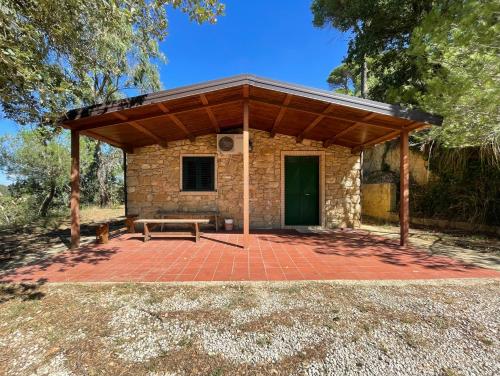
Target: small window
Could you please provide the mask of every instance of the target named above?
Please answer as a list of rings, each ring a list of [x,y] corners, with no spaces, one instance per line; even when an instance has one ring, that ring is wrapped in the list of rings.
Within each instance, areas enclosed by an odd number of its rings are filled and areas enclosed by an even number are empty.
[[[182,158],[182,191],[194,192],[201,191],[215,191],[215,178],[214,157],[210,156],[198,157],[186,156]]]

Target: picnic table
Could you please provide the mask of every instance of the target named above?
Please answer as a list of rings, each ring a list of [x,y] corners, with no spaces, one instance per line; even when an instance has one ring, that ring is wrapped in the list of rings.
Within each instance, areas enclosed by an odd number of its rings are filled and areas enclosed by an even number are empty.
[[[134,221],[135,224],[142,224],[144,228],[143,233],[144,242],[148,241],[152,237],[177,238],[181,237],[194,238],[196,243],[200,237],[200,230],[199,225],[209,223],[209,219],[197,219],[175,218],[164,218],[162,219],[139,219]],[[165,224],[190,224],[194,227],[192,232],[167,231],[165,232],[154,232],[150,231],[149,225],[162,225]]]

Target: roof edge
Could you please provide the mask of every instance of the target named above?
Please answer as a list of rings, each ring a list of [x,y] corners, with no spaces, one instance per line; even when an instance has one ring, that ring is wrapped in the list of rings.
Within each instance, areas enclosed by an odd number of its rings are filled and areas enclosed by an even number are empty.
[[[382,115],[386,115],[436,125],[441,125],[444,118],[416,109],[407,109],[399,105],[391,104],[330,92],[326,90],[259,77],[251,74],[243,74],[179,87],[117,100],[107,103],[88,106],[71,110],[59,119],[60,123],[133,108],[138,106],[157,103],[210,92],[243,85],[247,85],[304,97],[311,99],[377,113]]]

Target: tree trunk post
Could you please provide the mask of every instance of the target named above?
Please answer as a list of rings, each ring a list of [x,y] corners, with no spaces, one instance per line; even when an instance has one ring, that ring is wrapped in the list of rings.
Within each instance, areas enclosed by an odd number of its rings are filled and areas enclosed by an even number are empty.
[[[71,130],[71,196],[70,200],[71,220],[71,249],[79,248],[80,238],[80,184],[80,153],[79,132],[75,130]]]
[[[249,230],[249,108],[248,101],[245,101],[243,108],[243,240],[244,248],[248,249],[250,241]]]
[[[400,215],[399,213],[400,221],[400,246],[407,246],[409,234],[409,131],[402,131],[400,137]]]

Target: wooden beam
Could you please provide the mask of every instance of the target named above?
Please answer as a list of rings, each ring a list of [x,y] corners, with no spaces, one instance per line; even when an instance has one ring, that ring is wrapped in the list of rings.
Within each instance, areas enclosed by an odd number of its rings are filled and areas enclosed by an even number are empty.
[[[216,132],[216,133],[220,133],[220,127],[219,127],[217,119],[216,119],[214,114],[210,107],[205,107],[206,112]],[[202,94],[201,93],[200,98],[204,106],[208,106],[209,104],[208,100],[204,94]]]
[[[71,222],[71,241],[70,245],[71,249],[79,248],[80,242],[80,212],[79,214],[80,205],[80,151],[79,132],[72,130],[71,133],[71,190],[70,202]]]
[[[400,216],[400,245],[404,247],[408,245],[409,229],[409,131],[402,131],[400,138]]]
[[[195,138],[192,134],[182,122],[182,121],[175,116],[174,113],[169,110],[163,103],[158,103],[157,105],[167,116],[178,128],[182,130],[191,142],[195,142]]]
[[[133,153],[133,151],[131,152],[128,150],[134,149],[128,145],[119,142],[105,136],[101,135],[89,130],[85,131],[80,132],[80,134],[96,139],[109,144],[109,145],[125,150],[129,153]]]
[[[378,114],[375,113],[371,113],[364,117],[363,117],[362,121],[356,122],[353,124],[349,126],[342,131],[335,135],[331,138],[323,142],[323,147],[326,148],[335,143],[336,139],[337,140],[344,135],[357,127],[365,124],[364,122],[372,118]]]
[[[283,117],[284,117],[287,107],[289,104],[291,100],[292,96],[288,93],[285,98],[278,114],[276,118],[270,133],[272,138],[273,137],[274,137],[276,133],[276,130],[281,122]]]
[[[404,127],[395,125],[387,124],[378,124],[368,123],[350,118],[337,115],[329,114],[324,114],[325,117],[335,120],[344,121],[352,123],[359,123],[360,125],[364,125],[372,127],[378,127],[382,128],[396,130],[400,130]],[[307,110],[293,106],[288,105],[286,106],[279,104],[275,102],[269,101],[262,99],[250,99],[251,102],[259,103],[275,107],[284,107],[287,109],[310,114],[315,115],[322,115],[322,113],[317,111]],[[380,114],[373,113],[375,116]]]
[[[140,132],[144,134],[155,141],[161,146],[163,147],[167,147],[168,146],[167,141],[158,136],[142,125],[138,123],[135,121],[129,121],[127,117],[128,116],[126,116],[120,113],[116,112],[112,114],[117,118],[125,122]]]
[[[249,106],[248,102],[244,102],[243,109],[243,238],[244,248],[247,249],[249,248],[250,239],[249,232],[249,223],[250,219],[249,214]]]
[[[160,108],[161,111],[165,113],[169,113],[170,112],[168,108],[162,103],[157,103],[157,107]]]
[[[235,104],[242,104],[242,99],[234,100],[225,102],[210,104],[206,106],[202,106],[198,105],[188,107],[181,110],[170,111],[163,103],[157,103],[156,105],[163,113],[161,114],[157,114],[140,118],[129,118],[128,121],[141,121],[159,119],[167,117],[171,114],[175,114],[175,115],[187,113],[193,111],[202,109],[206,107],[211,108],[216,108],[220,106]],[[128,123],[125,121],[120,121],[116,122],[110,121],[100,123],[83,125],[81,126],[75,125],[73,129],[81,131],[88,130],[110,126],[119,125],[124,125]],[[72,122],[66,122],[65,124],[69,124]]]
[[[167,141],[158,136],[142,125],[134,121],[129,121],[128,124],[129,124],[136,129],[142,133],[146,135],[157,142],[159,146],[166,148],[168,145]]]
[[[182,121],[172,114],[168,114],[169,119],[174,122],[175,125],[184,132],[188,139],[192,142],[196,141],[195,140],[195,137],[187,128],[182,122]]]
[[[356,154],[360,152],[362,150],[368,147],[373,146],[380,143],[388,141],[395,138],[399,136],[401,132],[399,131],[395,131],[388,134],[381,136],[362,144],[357,146],[352,149],[352,154]]]
[[[325,114],[330,111],[330,109],[334,106],[330,105],[322,112],[324,113],[320,115],[310,124],[297,136],[297,143],[301,143],[308,133],[311,131],[325,118]]]
[[[384,142],[391,140],[399,136],[401,132],[399,131],[395,131],[388,134],[375,138],[357,146],[352,149],[352,154],[357,154],[362,150],[367,148],[378,144]],[[421,124],[417,122],[412,122],[407,124],[403,129],[409,132],[414,129],[421,127]]]
[[[247,99],[248,97],[249,99],[249,85],[247,84],[245,85],[243,85],[243,98]]]

